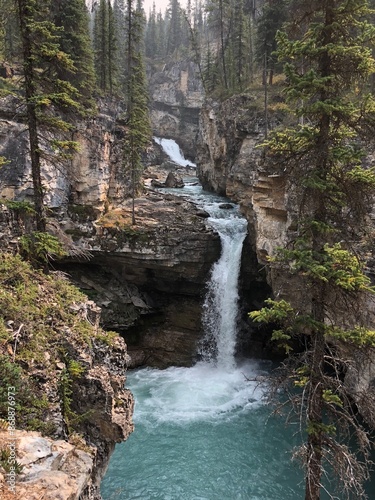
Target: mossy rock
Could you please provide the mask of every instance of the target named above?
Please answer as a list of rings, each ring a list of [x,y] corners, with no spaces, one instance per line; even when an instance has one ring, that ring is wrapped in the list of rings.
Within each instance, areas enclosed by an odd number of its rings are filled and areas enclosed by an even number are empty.
[[[8,387],[12,387],[15,395],[15,406],[17,417],[17,428],[40,431],[45,434],[54,435],[56,429],[53,423],[56,416],[66,424],[69,420],[73,423],[68,432],[74,432],[74,422],[79,423],[79,415],[75,415],[69,392],[76,379],[80,378],[87,368],[78,357],[82,354],[89,357],[93,345],[112,345],[117,336],[113,332],[108,334],[92,322],[88,316],[88,308],[87,297],[71,284],[62,274],[57,272],[46,275],[22,260],[20,256],[0,252],[0,378],[1,382],[0,397],[0,419],[6,420],[8,416]]]

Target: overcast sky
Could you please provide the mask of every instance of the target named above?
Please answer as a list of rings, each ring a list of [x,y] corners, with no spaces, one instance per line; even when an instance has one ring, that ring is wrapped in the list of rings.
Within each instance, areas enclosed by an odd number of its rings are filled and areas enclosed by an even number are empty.
[[[144,0],[144,8],[146,13],[148,14],[150,9],[152,9],[153,2],[155,1],[156,11],[158,13],[161,9],[163,13],[164,12],[169,3],[169,0]],[[186,2],[184,1],[186,0],[180,0],[179,2],[181,6],[184,6]]]

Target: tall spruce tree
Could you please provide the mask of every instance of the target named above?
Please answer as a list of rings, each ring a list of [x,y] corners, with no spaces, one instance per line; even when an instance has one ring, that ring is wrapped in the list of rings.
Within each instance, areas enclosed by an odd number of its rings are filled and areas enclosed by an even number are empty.
[[[33,0],[17,0],[17,14],[19,22],[22,49],[23,75],[23,85],[25,97],[27,127],[29,134],[31,165],[34,193],[34,199],[36,215],[36,223],[38,231],[45,231],[46,225],[46,218],[44,204],[44,192],[41,175],[41,160],[43,156],[47,155],[56,159],[59,154],[66,157],[71,150],[75,148],[75,143],[69,140],[54,140],[48,144],[57,153],[52,155],[41,144],[40,135],[43,128],[56,129],[63,131],[68,131],[71,125],[59,116],[59,110],[65,113],[70,110],[81,110],[80,103],[76,100],[79,96],[78,90],[68,82],[59,78],[61,67],[70,72],[74,70],[73,61],[60,49],[59,38],[61,32],[52,21],[51,6],[48,0],[44,0],[37,3]]]
[[[233,10],[232,9],[230,0],[209,0],[206,5],[206,10],[208,14],[207,22],[210,28],[216,36],[218,40],[217,55],[217,66],[219,71],[214,72],[221,76],[221,84],[225,90],[229,90],[229,79],[227,65],[226,51],[230,34],[230,29],[232,25]],[[209,47],[211,59],[213,53]]]
[[[20,46],[19,25],[16,10],[16,5],[14,0],[0,0],[0,59],[6,60],[12,62],[20,55]]]
[[[343,380],[347,366],[355,366],[355,355],[364,356],[369,347],[374,346],[375,334],[361,305],[370,300],[374,291],[364,269],[362,246],[368,231],[368,213],[372,206],[375,183],[375,170],[366,166],[366,141],[373,138],[375,127],[375,100],[367,91],[369,77],[375,70],[371,49],[375,41],[375,28],[369,21],[369,12],[367,0],[315,0],[307,2],[296,1],[289,5],[293,16],[288,32],[280,32],[277,37],[279,58],[284,61],[287,80],[286,95],[297,118],[304,115],[308,120],[294,127],[274,132],[265,144],[266,162],[269,173],[286,177],[299,209],[294,225],[295,236],[287,247],[272,256],[270,266],[292,275],[299,281],[305,297],[297,303],[290,303],[280,297],[269,301],[267,307],[250,314],[256,321],[277,323],[279,327],[273,334],[274,339],[288,345],[291,338],[302,335],[309,346],[301,356],[291,357],[284,381],[287,391],[292,383],[291,400],[299,412],[299,420],[305,422],[306,441],[298,452],[306,471],[305,500],[318,500],[323,486],[331,489],[330,474],[336,471],[340,480],[340,498],[365,498],[363,482],[368,476],[369,437],[360,420]],[[357,394],[363,410],[368,402],[366,394]],[[345,357],[336,357],[341,348],[345,350]],[[308,61],[308,71],[302,61]]]
[[[69,81],[78,89],[81,95],[87,98],[91,98],[95,87],[95,78],[93,52],[89,30],[89,18],[85,2],[84,0],[59,0],[54,2],[53,7],[53,17],[56,27],[62,28],[59,34],[59,42],[61,50],[69,56],[73,63],[74,67],[71,71],[66,68],[59,68],[59,77]]]
[[[95,66],[97,81],[98,86],[102,91],[112,93],[116,87],[117,81],[117,43],[116,22],[114,18],[113,9],[110,0],[101,0],[95,11],[94,24],[94,28],[93,32],[94,36]]]
[[[167,12],[168,20],[167,43],[167,55],[171,55],[177,53],[183,42],[182,33],[182,24],[183,24],[181,7],[178,0],[169,0],[169,4]]]
[[[142,169],[142,156],[151,138],[151,131],[148,106],[148,100],[145,71],[143,59],[143,33],[145,20],[143,9],[141,9],[138,1],[138,8],[134,5],[136,0],[127,0],[126,20],[127,58],[127,90],[126,94],[127,112],[127,121],[128,127],[124,142],[124,165],[125,171],[129,172],[131,177],[132,217],[132,224],[136,224],[135,209],[135,199],[139,188],[140,176]]]
[[[287,3],[276,0],[267,0],[264,6],[260,16],[257,22],[256,51],[256,57],[260,67],[264,68],[265,65],[268,71],[269,69],[269,83],[271,86],[275,66],[277,63],[277,58],[275,54],[276,48],[276,32],[280,29],[287,18]],[[264,74],[264,83],[268,75]],[[266,66],[264,63],[266,59]]]

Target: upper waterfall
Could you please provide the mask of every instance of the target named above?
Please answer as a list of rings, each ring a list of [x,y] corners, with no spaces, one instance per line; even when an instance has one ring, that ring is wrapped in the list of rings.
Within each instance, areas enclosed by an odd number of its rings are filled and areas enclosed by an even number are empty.
[[[185,158],[178,145],[173,139],[168,139],[156,137],[153,137],[153,140],[162,147],[164,151],[170,158],[173,162],[181,166],[188,166],[195,167],[196,165],[192,162],[186,159]]]

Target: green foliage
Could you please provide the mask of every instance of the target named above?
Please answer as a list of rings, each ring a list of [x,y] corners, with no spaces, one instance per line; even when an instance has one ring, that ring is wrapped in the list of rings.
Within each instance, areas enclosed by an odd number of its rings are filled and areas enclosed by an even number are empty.
[[[272,132],[265,143],[265,167],[268,173],[280,175],[285,178],[298,212],[295,218],[294,237],[286,248],[280,249],[270,258],[269,265],[286,274],[293,274],[305,296],[295,305],[271,300],[267,307],[251,314],[256,321],[276,323],[279,327],[273,337],[281,342],[288,341],[287,336],[302,335],[307,350],[298,357],[302,362],[302,372],[293,368],[288,378],[294,390],[301,389],[300,399],[292,395],[291,402],[300,409],[299,420],[305,419],[308,437],[302,452],[306,469],[306,498],[319,499],[325,460],[340,460],[338,449],[343,450],[340,465],[332,467],[336,471],[347,471],[348,453],[342,443],[348,426],[354,426],[359,437],[356,443],[362,454],[359,460],[351,456],[348,463],[355,472],[349,483],[345,472],[339,477],[347,499],[353,489],[357,498],[364,498],[362,484],[367,474],[367,464],[362,461],[368,452],[364,431],[358,423],[340,378],[340,363],[350,363],[353,351],[374,346],[375,335],[365,316],[360,313],[374,289],[365,271],[363,236],[368,229],[375,177],[373,168],[366,168],[365,142],[374,136],[375,120],[374,98],[369,91],[369,80],[375,69],[374,53],[375,27],[370,21],[371,13],[365,0],[313,2],[292,2],[293,9],[291,22],[277,36],[279,61],[283,62],[287,83],[285,90],[286,100],[295,117],[295,126]],[[334,342],[347,344],[345,361],[338,360],[332,347]]]
[[[6,420],[8,415],[8,386],[14,387],[16,407],[17,428],[35,430],[48,434],[53,434],[57,431],[48,418],[51,410],[56,411],[56,402],[59,397],[69,432],[73,432],[88,415],[80,415],[75,409],[75,403],[72,397],[75,385],[84,374],[86,369],[75,355],[76,350],[89,350],[93,339],[106,345],[111,345],[117,335],[113,332],[107,333],[93,327],[77,305],[86,302],[86,297],[68,282],[57,275],[46,275],[32,267],[18,256],[0,253],[0,419]],[[47,397],[44,385],[38,382],[42,372],[50,388]],[[65,363],[65,368],[61,370],[61,363]],[[58,378],[58,387],[54,387]]]
[[[292,350],[292,348],[289,342],[292,338],[293,330],[292,326],[295,313],[293,308],[290,303],[284,300],[275,301],[271,299],[266,300],[267,307],[249,313],[249,317],[254,321],[258,323],[268,323],[281,325],[284,328],[273,330],[271,339],[277,342],[279,347],[283,348],[287,354]]]
[[[58,2],[54,7],[53,11],[54,21],[56,26],[63,29],[59,34],[59,43],[62,51],[68,55],[72,61],[74,67],[59,70],[58,75],[60,79],[67,80],[76,87],[83,99],[84,104],[88,106],[93,105],[92,101],[92,93],[95,88],[94,61],[93,52],[89,31],[89,17],[84,0],[68,0],[64,2]]]
[[[70,359],[68,363],[67,371],[72,378],[80,377],[85,371],[85,369],[80,362],[77,361],[73,359]]]
[[[48,427],[44,422],[45,411],[48,407],[48,403],[46,399],[45,395],[39,394],[34,385],[32,380],[27,377],[20,365],[15,361],[11,361],[8,355],[1,354],[1,346],[0,348],[0,377],[2,381],[0,389],[0,418],[6,420],[8,416],[9,397],[8,396],[8,387],[14,388],[14,397],[15,405],[11,408],[14,408],[15,412],[17,428],[22,428],[45,431]]]
[[[117,70],[116,66],[117,54],[116,56],[117,38],[120,35],[116,31],[117,26],[114,18],[112,5],[109,0],[100,0],[99,4],[95,12],[94,25],[94,47],[95,55],[94,59],[95,63],[95,68],[98,86],[102,91],[112,93],[117,84]]]
[[[4,165],[5,165],[10,162],[3,156],[0,156],[0,168]]]
[[[285,249],[279,249],[278,254],[271,259],[272,262],[288,262],[290,271],[294,273],[297,273],[314,281],[320,281],[347,291],[357,292],[364,291],[374,293],[374,289],[371,285],[371,279],[364,274],[364,265],[361,263],[356,255],[342,247],[341,243],[336,243],[333,245],[326,243],[320,251],[316,251],[312,250],[308,240],[304,239],[300,239],[295,242],[293,250]],[[309,220],[308,223],[313,230],[317,234],[325,235],[334,231],[329,225],[322,222]]]
[[[9,360],[9,356],[1,355],[0,353],[0,375],[2,383],[0,387],[0,417],[6,420],[8,412],[8,387],[14,387],[17,394],[17,404],[21,404],[19,402],[20,400],[19,393],[24,390],[21,378],[22,371],[20,367],[13,363]],[[27,400],[27,396],[25,399]]]
[[[29,216],[35,215],[35,211],[34,207],[31,203],[24,201],[19,201],[7,200],[3,199],[5,200],[1,200],[1,203],[7,207],[16,214],[19,215],[31,215]]]
[[[73,387],[74,379],[80,377],[85,371],[80,363],[71,359],[66,360],[67,367],[62,370],[59,381],[59,387],[61,406],[62,413],[67,429],[68,435],[71,435],[76,427],[88,415],[79,415],[72,409],[73,397]]]
[[[335,405],[341,407],[343,407],[343,402],[339,395],[333,393],[332,390],[328,389],[327,389],[323,391],[323,398],[326,403]]]
[[[368,347],[375,347],[375,331],[362,326],[356,326],[353,328],[347,329],[341,328],[338,326],[331,326],[326,328],[326,334],[327,336],[361,348]]]
[[[64,257],[66,254],[59,240],[55,237],[47,233],[41,232],[34,232],[27,235],[23,235],[20,239],[20,248],[23,255],[32,262],[47,264],[51,260]]]
[[[270,307],[266,307],[259,310],[250,312],[249,315],[254,321],[259,322],[263,322],[267,323],[284,321],[290,317],[293,312],[293,309],[289,302],[284,300],[276,301],[268,298],[265,302]]]
[[[21,464],[16,460],[13,461],[13,458],[11,458],[11,451],[9,447],[5,448],[0,449],[0,466],[4,469],[6,473],[8,473],[12,470],[15,474],[19,474],[22,472],[23,468],[22,464]]]
[[[336,433],[336,426],[333,424],[325,424],[321,422],[317,422],[309,421],[307,427],[307,431],[308,435],[323,435],[334,436]]]
[[[103,331],[102,333],[98,333],[97,335],[97,339],[101,341],[104,344],[111,346],[113,345],[115,340],[117,339],[119,334],[117,332],[109,331]]]

